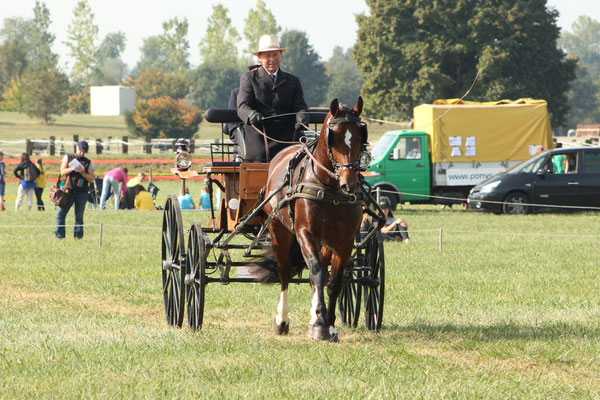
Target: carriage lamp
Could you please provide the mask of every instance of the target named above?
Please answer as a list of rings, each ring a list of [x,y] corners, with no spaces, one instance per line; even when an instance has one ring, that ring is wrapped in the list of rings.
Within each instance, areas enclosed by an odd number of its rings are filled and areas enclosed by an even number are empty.
[[[189,152],[190,143],[188,139],[181,138],[175,143],[176,147],[175,167],[180,171],[186,171],[191,167],[192,163],[192,158]]]
[[[368,168],[372,161],[372,157],[369,151],[364,151],[360,154],[359,161],[359,166],[360,170],[364,171]]]

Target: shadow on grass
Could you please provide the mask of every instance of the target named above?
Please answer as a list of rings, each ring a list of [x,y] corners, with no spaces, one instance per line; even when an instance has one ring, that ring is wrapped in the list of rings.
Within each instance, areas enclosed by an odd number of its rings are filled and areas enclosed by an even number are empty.
[[[489,325],[472,325],[438,324],[418,323],[403,325],[396,324],[384,326],[383,330],[389,332],[394,331],[400,334],[416,334],[432,339],[448,336],[483,342],[501,340],[514,340],[519,339],[536,340],[540,339],[549,340],[564,338],[588,338],[593,339],[600,338],[600,326],[594,326],[578,323],[564,323],[560,322],[531,325],[514,322],[508,322]]]

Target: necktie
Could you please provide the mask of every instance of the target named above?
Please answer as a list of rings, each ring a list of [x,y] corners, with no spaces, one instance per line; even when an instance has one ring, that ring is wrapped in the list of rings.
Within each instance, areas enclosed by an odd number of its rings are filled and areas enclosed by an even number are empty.
[[[273,85],[275,85],[276,77],[276,75],[271,75],[271,80],[272,78]]]

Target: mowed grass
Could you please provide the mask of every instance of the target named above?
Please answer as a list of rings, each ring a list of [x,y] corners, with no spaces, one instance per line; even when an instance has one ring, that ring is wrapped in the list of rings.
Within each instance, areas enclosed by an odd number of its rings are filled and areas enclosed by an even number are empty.
[[[161,286],[160,244],[162,212],[85,211],[85,239],[75,242],[70,226],[65,241],[53,240],[54,210],[14,213],[12,200],[0,217],[0,398],[326,398],[428,398],[598,398],[600,394],[600,277],[599,260],[600,214],[547,214],[528,216],[502,216],[473,214],[458,210],[441,212],[432,206],[407,206],[395,213],[409,221],[412,243],[385,243],[385,306],[382,332],[375,333],[359,328],[340,327],[340,343],[318,343],[306,337],[310,303],[309,285],[293,285],[290,290],[291,328],[289,336],[277,337],[270,332],[279,296],[279,287],[254,284],[211,284],[207,287],[204,326],[200,332],[170,328],[165,324]],[[184,227],[196,220],[205,225],[207,212],[183,212]],[[443,228],[443,252],[439,251],[439,228]],[[73,224],[73,210],[66,221]],[[101,222],[104,235],[99,245]]]

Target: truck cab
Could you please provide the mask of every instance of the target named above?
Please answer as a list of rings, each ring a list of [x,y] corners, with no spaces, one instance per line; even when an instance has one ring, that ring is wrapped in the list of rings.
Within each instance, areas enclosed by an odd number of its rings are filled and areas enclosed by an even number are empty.
[[[398,203],[408,201],[415,203],[422,202],[429,202],[431,183],[431,174],[430,147],[426,131],[408,130],[387,131],[378,141],[372,150],[373,160],[364,175],[367,181],[376,188],[380,188],[382,195],[389,197],[391,204],[393,210]]]

